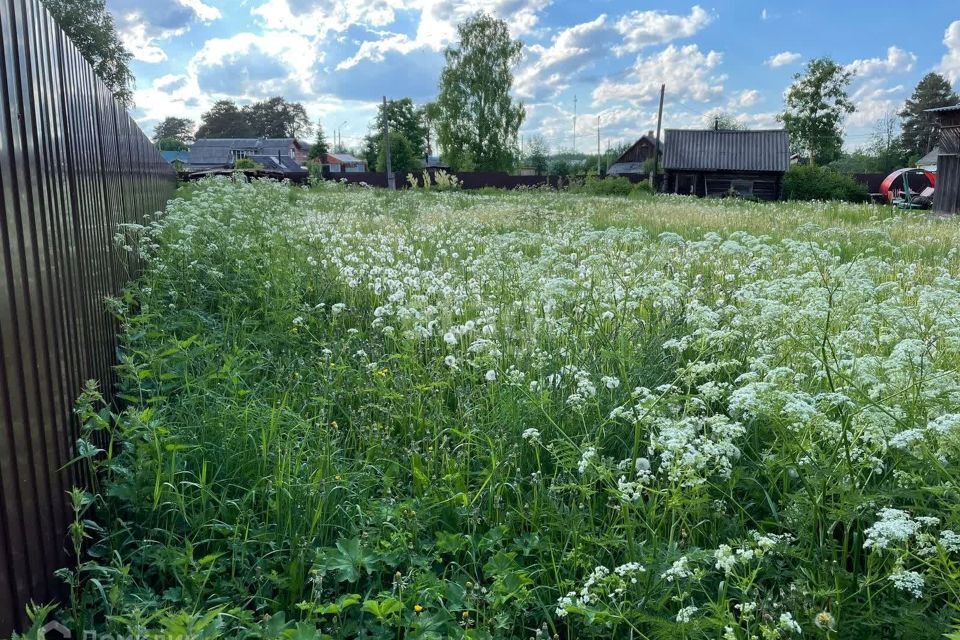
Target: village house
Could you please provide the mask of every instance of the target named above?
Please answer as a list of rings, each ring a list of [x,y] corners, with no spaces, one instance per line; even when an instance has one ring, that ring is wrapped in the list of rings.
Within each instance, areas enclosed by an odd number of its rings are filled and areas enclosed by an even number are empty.
[[[653,158],[657,149],[662,153],[663,145],[656,138],[652,130],[642,136],[617,158],[607,169],[607,174],[617,176],[628,176],[632,175],[641,176],[649,172],[649,168],[645,172],[645,164]]]
[[[664,192],[695,195],[701,197],[718,197],[733,192],[745,197],[752,197],[765,200],[777,200],[782,197],[783,177],[790,167],[789,139],[786,130],[692,130],[666,129],[664,143]]]
[[[248,158],[259,164],[264,164],[262,159],[266,157],[277,159],[277,164],[301,171],[307,160],[310,146],[293,138],[202,138],[196,140],[190,148],[189,169],[194,170],[228,168],[239,159]]]

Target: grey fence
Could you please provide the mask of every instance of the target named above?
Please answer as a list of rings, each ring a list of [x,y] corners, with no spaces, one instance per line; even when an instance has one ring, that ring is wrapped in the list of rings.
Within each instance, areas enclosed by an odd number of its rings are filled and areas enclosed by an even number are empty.
[[[0,233],[0,637],[25,624],[24,609],[29,601],[46,602],[61,594],[52,572],[68,561],[66,535],[69,514],[65,491],[81,479],[67,463],[72,459],[78,428],[71,409],[86,379],[97,379],[108,396],[111,389],[116,349],[114,323],[104,307],[105,297],[115,294],[138,269],[137,261],[113,243],[119,224],[144,222],[144,216],[161,209],[175,187],[175,175],[37,0],[0,0]]]

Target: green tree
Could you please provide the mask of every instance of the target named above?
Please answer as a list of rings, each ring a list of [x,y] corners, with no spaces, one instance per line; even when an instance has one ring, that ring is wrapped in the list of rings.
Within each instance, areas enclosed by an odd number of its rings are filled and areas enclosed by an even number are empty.
[[[422,160],[413,145],[402,131],[391,131],[390,136],[391,160],[391,167],[393,172],[405,174],[422,168]],[[381,172],[386,171],[386,154],[381,145],[376,158],[376,171]]]
[[[167,137],[157,140],[155,144],[158,150],[163,151],[187,151],[189,146],[177,138]]]
[[[267,100],[253,103],[243,109],[253,135],[257,137],[280,138],[294,138],[309,135],[313,129],[303,104],[296,102],[287,102],[283,97],[274,97]]]
[[[316,128],[316,137],[308,155],[308,159],[322,162],[324,157],[329,153],[329,148],[322,125],[319,121]]]
[[[135,80],[129,65],[132,56],[123,45],[116,31],[112,16],[106,8],[104,0],[41,0],[57,23],[121,104],[128,109],[133,103],[133,88]]]
[[[201,124],[196,133],[196,138],[239,138],[250,137],[295,138],[301,135],[309,135],[312,127],[303,105],[295,102],[288,102],[280,96],[239,108],[233,101],[225,100],[217,101],[201,118]]]
[[[530,138],[526,148],[526,153],[525,160],[526,164],[533,168],[537,176],[546,174],[548,167],[548,162],[549,148],[543,137],[539,135],[535,135]]]
[[[406,97],[396,100],[388,100],[386,111],[392,137],[396,133],[402,134],[409,143],[411,151],[415,157],[422,158],[426,155],[427,149],[428,130],[425,115],[425,110],[416,108],[411,98]],[[382,103],[378,107],[377,116],[370,122],[368,134],[365,139],[364,155],[368,161],[368,166],[374,166],[382,152],[384,107]]]
[[[842,121],[846,115],[855,112],[855,107],[846,93],[853,74],[827,57],[810,60],[803,72],[797,73],[785,99],[785,111],[778,116],[788,131],[793,150],[802,155],[808,155],[814,163],[826,164],[840,156],[843,142]]]
[[[906,163],[907,159],[901,136],[898,132],[902,126],[898,117],[895,113],[887,112],[875,123],[866,152],[874,159],[873,172],[888,173],[897,168],[903,167]]]
[[[458,26],[458,44],[445,51],[445,65],[440,78],[438,137],[445,161],[455,169],[510,170],[517,155],[518,130],[526,116],[523,105],[512,100],[510,93],[513,80],[512,68],[520,61],[522,44],[510,37],[507,23],[483,13],[479,13]]]
[[[155,126],[153,140],[158,143],[162,140],[167,139],[177,140],[183,143],[190,143],[194,138],[193,133],[195,125],[191,119],[175,117],[167,117]]]
[[[929,109],[957,104],[960,100],[947,79],[936,73],[928,73],[918,83],[911,97],[906,100],[904,107],[899,114],[902,119],[902,144],[908,155],[914,158],[919,158],[929,152],[936,142],[939,131],[935,115],[924,112]]]
[[[550,167],[550,174],[565,178],[572,174],[572,170],[569,161],[564,158],[557,158],[552,163]]]
[[[196,132],[196,138],[233,138],[252,137],[254,134],[245,113],[234,102],[227,100],[219,100],[205,113],[201,117],[201,123]]]

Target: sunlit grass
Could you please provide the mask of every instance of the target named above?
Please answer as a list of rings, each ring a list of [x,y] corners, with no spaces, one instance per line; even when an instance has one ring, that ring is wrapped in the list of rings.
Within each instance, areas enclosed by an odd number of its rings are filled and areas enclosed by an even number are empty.
[[[114,307],[123,322],[122,397],[130,404],[114,428],[122,448],[93,463],[105,473],[91,558],[71,571],[74,623],[128,634],[132,628],[204,629],[254,637],[676,638],[935,637],[949,630],[958,594],[956,554],[960,549],[956,454],[960,451],[960,290],[957,222],[883,207],[581,196],[563,193],[392,192],[333,186],[306,189],[214,179],[189,188],[150,229],[126,231],[149,259],[149,270]],[[81,411],[91,430],[109,430],[87,395]]]

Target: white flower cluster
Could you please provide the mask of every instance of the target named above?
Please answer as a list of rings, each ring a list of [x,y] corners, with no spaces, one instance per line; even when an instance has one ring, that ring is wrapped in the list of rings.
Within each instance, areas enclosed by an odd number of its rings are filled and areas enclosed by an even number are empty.
[[[877,514],[878,520],[865,530],[866,539],[863,545],[866,548],[886,549],[895,543],[904,543],[915,537],[922,528],[939,525],[939,518],[921,516],[913,517],[907,512],[892,508],[883,508]]]

